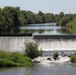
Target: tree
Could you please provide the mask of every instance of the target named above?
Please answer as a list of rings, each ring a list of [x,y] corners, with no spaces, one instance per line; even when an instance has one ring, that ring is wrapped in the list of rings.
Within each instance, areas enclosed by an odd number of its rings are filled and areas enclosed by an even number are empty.
[[[13,33],[17,32],[15,33],[19,32],[19,28],[20,24],[19,17],[20,10],[17,8],[9,6],[7,6],[2,9],[2,14],[5,18],[5,25],[7,26],[6,30],[10,30],[7,32]]]
[[[25,43],[25,54],[32,59],[36,58],[37,57],[42,55],[42,51],[40,50],[39,52],[37,43],[29,42],[27,43]]]
[[[59,18],[65,17],[64,16],[64,12],[60,12],[59,14]]]
[[[23,26],[27,24],[27,22],[23,14],[22,13],[21,11],[19,18],[21,27],[22,26]]]
[[[2,13],[2,9],[0,7],[0,33],[4,33],[6,29],[5,20],[5,18]]]

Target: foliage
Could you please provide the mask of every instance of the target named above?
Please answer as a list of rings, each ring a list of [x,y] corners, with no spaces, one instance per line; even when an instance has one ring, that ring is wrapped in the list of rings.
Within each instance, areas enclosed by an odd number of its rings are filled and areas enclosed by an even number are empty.
[[[31,59],[23,54],[18,53],[14,52],[7,52],[0,50],[0,67],[11,67],[20,66],[24,66],[31,65],[32,64]]]
[[[1,34],[6,33],[13,33],[11,34],[16,33],[20,33],[20,26],[24,26],[28,24],[31,24],[44,23],[57,22],[57,25],[64,26],[66,26],[66,24],[73,20],[75,17],[76,19],[76,14],[64,14],[64,12],[60,12],[59,14],[55,14],[55,15],[52,13],[44,13],[41,11],[40,11],[37,13],[31,12],[33,11],[20,10],[20,7],[5,6],[5,7],[1,9],[0,7],[0,33],[3,33]]]
[[[76,53],[74,53],[71,57],[70,59],[72,63],[76,63]]]
[[[55,61],[58,57],[58,52],[55,52],[54,55],[54,56]]]
[[[70,28],[76,27],[76,18],[74,19],[68,23],[67,22],[67,27],[72,27]]]
[[[71,14],[65,14],[61,12],[58,17],[57,24],[57,25],[64,26],[66,27],[67,23],[68,23],[73,20],[73,15]]]
[[[40,50],[39,52],[37,43],[29,42],[27,43],[25,43],[25,54],[32,59],[36,58],[37,57],[42,55],[42,51]]]
[[[20,26],[30,24],[38,23],[42,23],[55,22],[55,19],[54,14],[48,13],[44,14],[44,13],[40,11],[36,14],[30,11],[22,10],[20,10],[20,7],[19,7],[5,6],[5,7],[1,9],[0,7],[0,33],[19,33],[20,31]]]
[[[67,30],[71,33],[76,34],[76,18],[73,19],[73,20],[68,23],[67,23],[66,27],[67,25]]]

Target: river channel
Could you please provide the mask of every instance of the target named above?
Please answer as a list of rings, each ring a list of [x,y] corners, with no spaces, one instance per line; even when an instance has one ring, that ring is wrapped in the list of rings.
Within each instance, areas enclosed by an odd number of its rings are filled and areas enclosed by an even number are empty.
[[[0,75],[76,75],[76,66],[73,65],[69,62],[59,63],[55,62],[51,62],[49,63],[45,64],[47,63],[44,64],[40,63],[36,63],[33,65],[28,67],[24,67],[10,68],[0,68]],[[36,24],[30,25],[23,27],[21,27],[22,30],[26,30],[24,31],[28,33],[32,32],[35,36],[35,34],[44,35],[51,35],[54,34],[52,35],[57,34],[55,35],[59,34],[57,35],[62,34],[68,34],[68,30],[67,32],[66,28],[54,25],[56,24],[54,23],[50,23],[52,24]]]
[[[67,27],[56,26],[56,23],[46,23],[42,24],[31,24],[24,26],[23,25],[20,29],[25,31],[25,33],[31,33],[35,35],[54,35],[67,34],[72,34],[65,28]]]
[[[1,69],[0,70],[0,75],[76,75],[76,66],[74,66],[70,63],[66,62],[67,63],[62,63],[50,62],[52,63],[45,64],[37,63],[32,66],[28,67],[15,68]]]

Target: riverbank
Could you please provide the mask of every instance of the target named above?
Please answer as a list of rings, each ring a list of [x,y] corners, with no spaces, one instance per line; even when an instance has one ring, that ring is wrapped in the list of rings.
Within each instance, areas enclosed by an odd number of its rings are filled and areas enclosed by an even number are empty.
[[[0,67],[14,67],[27,66],[32,65],[32,62],[30,58],[23,54],[22,54],[15,52],[8,52],[0,50]]]

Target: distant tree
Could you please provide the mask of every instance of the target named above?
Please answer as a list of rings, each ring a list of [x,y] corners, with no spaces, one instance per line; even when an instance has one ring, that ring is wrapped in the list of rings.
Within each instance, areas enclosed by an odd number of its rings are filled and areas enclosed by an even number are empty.
[[[19,9],[14,7],[8,6],[7,6],[2,9],[2,13],[5,18],[5,25],[7,26],[7,30],[10,30],[8,32],[14,33],[15,32],[19,32],[19,27],[20,23],[19,18],[19,12],[21,12],[17,10]]]
[[[37,13],[41,16],[43,16],[45,14],[41,11],[40,11]]]
[[[20,12],[19,21],[20,19],[20,24],[21,26],[25,26],[27,23],[27,21],[22,12]]]
[[[65,14],[62,12],[61,12],[58,17],[57,24],[58,25],[67,27],[66,26],[66,24],[73,20],[73,17],[75,17],[71,14]]]
[[[6,29],[5,20],[5,18],[2,13],[2,9],[0,7],[0,33],[4,33]]]
[[[54,15],[55,19],[55,23],[56,22],[58,21],[58,14],[56,14]]]
[[[60,12],[59,14],[59,18],[65,17],[64,16],[64,12]]]

